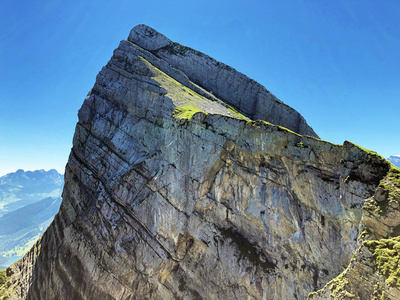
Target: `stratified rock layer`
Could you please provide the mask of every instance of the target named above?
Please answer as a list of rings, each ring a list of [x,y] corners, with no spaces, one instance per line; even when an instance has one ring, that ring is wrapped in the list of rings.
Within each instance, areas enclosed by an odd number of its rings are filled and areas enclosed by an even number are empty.
[[[200,52],[173,42],[155,30],[145,25],[138,25],[131,30],[128,41],[152,53],[163,61],[169,63],[166,68],[156,60],[151,59],[151,63],[169,75],[180,81],[183,77],[187,77],[190,81],[181,81],[196,92],[200,86],[210,93],[206,96],[214,98],[214,95],[227,103],[232,105],[245,115],[253,119],[258,119],[267,121],[273,124],[280,125],[298,133],[318,137],[311,127],[309,127],[303,117],[296,111],[283,103],[262,86],[258,83],[232,68]],[[183,72],[183,76],[178,77],[174,74],[177,70]]]
[[[11,299],[305,299],[309,293],[321,288],[348,266],[354,251],[363,245],[359,237],[362,230],[368,229],[368,235],[377,238],[393,236],[400,220],[388,222],[383,215],[395,214],[397,209],[386,205],[393,193],[383,182],[393,188],[390,164],[378,156],[348,142],[341,146],[300,134],[316,135],[298,113],[283,104],[258,84],[232,69],[200,53],[172,42],[149,27],[140,24],[132,30],[128,41],[122,41],[109,63],[103,68],[80,110],[72,149],[66,170],[62,206],[53,223],[28,255],[8,269],[0,278],[1,292]],[[260,121],[251,121],[254,116],[282,126]]]

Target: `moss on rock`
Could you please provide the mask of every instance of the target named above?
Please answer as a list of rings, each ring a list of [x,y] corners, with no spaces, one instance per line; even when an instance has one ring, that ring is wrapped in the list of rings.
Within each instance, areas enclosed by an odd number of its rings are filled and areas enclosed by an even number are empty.
[[[195,113],[202,112],[197,106],[193,105],[184,105],[181,107],[177,107],[174,112],[174,118],[179,119],[186,119],[190,120]]]
[[[0,271],[0,299],[4,299],[6,295],[10,293],[10,288],[8,283],[10,278],[7,274],[7,269],[3,269],[5,270]]]
[[[394,238],[377,240],[365,241],[363,244],[372,252],[372,256],[375,261],[380,274],[381,274],[386,278],[386,282],[389,286],[400,288],[400,270],[399,266],[400,256],[400,236]]]

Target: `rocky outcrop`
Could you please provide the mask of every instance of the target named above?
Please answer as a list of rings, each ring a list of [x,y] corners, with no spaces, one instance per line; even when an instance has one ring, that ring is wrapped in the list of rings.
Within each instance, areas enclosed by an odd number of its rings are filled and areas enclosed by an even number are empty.
[[[362,221],[364,228],[359,237],[359,245],[346,269],[336,278],[327,283],[324,288],[309,295],[309,299],[390,299],[394,300],[400,298],[400,271],[399,267],[400,253],[400,213],[399,209],[400,191],[400,170],[381,158],[381,166],[386,165],[389,170],[384,179],[380,180],[379,184],[375,191],[374,195],[366,200],[363,205],[363,217]]]
[[[199,92],[198,88],[201,87],[211,94],[206,96],[216,97],[233,106],[245,115],[253,119],[258,119],[267,121],[271,123],[285,127],[300,134],[309,135],[314,137],[318,137],[311,127],[309,127],[303,117],[296,111],[283,103],[262,86],[258,83],[232,68],[200,52],[188,47],[183,46],[170,40],[159,32],[145,25],[138,25],[131,30],[128,41],[144,49],[149,51],[157,57],[168,63],[168,67],[160,68],[156,61],[151,60],[151,63],[179,81],[181,81],[173,75],[176,70],[183,72],[191,82],[188,86],[195,91]],[[181,83],[187,84],[187,80]]]
[[[396,235],[400,220],[391,214],[397,214],[397,170],[379,156],[348,142],[341,146],[319,140],[298,113],[284,105],[258,84],[232,69],[194,50],[175,44],[149,27],[141,25],[132,30],[128,41],[122,41],[108,64],[100,72],[80,111],[71,153],[66,170],[62,205],[52,224],[28,255],[1,274],[2,292],[10,299],[303,299],[311,292],[316,291],[341,273],[351,262],[353,254],[363,245],[361,232],[367,230],[369,238],[380,239]]]

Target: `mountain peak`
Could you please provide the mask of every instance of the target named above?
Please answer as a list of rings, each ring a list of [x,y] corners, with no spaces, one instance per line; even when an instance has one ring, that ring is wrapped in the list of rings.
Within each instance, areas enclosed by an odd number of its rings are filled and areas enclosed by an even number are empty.
[[[7,288],[21,299],[242,299],[305,299],[308,293],[319,289],[342,272],[345,266],[353,266],[353,253],[369,254],[361,242],[367,235],[371,239],[393,238],[400,227],[399,209],[400,171],[378,155],[347,141],[343,146],[320,140],[299,113],[283,103],[258,83],[230,67],[200,52],[173,42],[147,25],[139,25],[132,30],[128,41],[121,41],[110,60],[97,76],[95,84],[82,105],[66,170],[62,205],[52,224],[25,259],[7,269]],[[376,267],[372,266],[359,285],[359,271],[349,277],[349,282],[355,278],[354,292],[360,300],[373,293],[376,286],[383,287],[382,278],[375,276]]]
[[[128,41],[132,42],[141,47],[149,51],[156,50],[169,45],[172,41],[165,36],[154,29],[144,24],[141,24],[134,27],[129,34]]]
[[[241,114],[253,120],[263,120],[276,125],[282,126],[299,134],[319,137],[308,124],[301,114],[289,106],[285,104],[272,94],[262,85],[231,67],[201,52],[172,41],[164,35],[149,26],[142,24],[134,27],[128,36],[129,45],[120,44],[123,51],[134,52],[142,57],[152,65],[195,92],[213,101],[219,101],[232,107]]]

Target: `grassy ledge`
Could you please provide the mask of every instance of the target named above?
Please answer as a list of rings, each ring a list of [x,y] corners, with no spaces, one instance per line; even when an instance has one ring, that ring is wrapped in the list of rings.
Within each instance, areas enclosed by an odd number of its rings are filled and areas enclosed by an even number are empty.
[[[202,111],[194,104],[195,105],[184,105],[180,107],[178,107],[174,110],[173,117],[177,119],[186,119],[190,120],[196,112],[201,112],[205,113]]]
[[[273,124],[263,120],[247,120],[247,125],[254,127],[259,127],[264,126],[273,127],[277,128],[278,131],[281,131],[290,133],[299,137],[303,137],[303,136],[285,127],[278,125]]]
[[[222,115],[237,119],[249,119],[237,111],[231,106],[223,102],[218,101],[214,101],[202,96],[188,87],[182,84],[162,71],[155,67],[143,57],[139,56],[138,58],[151,70],[153,74],[152,79],[159,83],[161,87],[165,89],[167,93],[164,95],[171,99],[176,108],[173,113],[173,117],[177,119],[191,119],[194,114],[198,112],[202,112],[206,114],[215,114]]]

